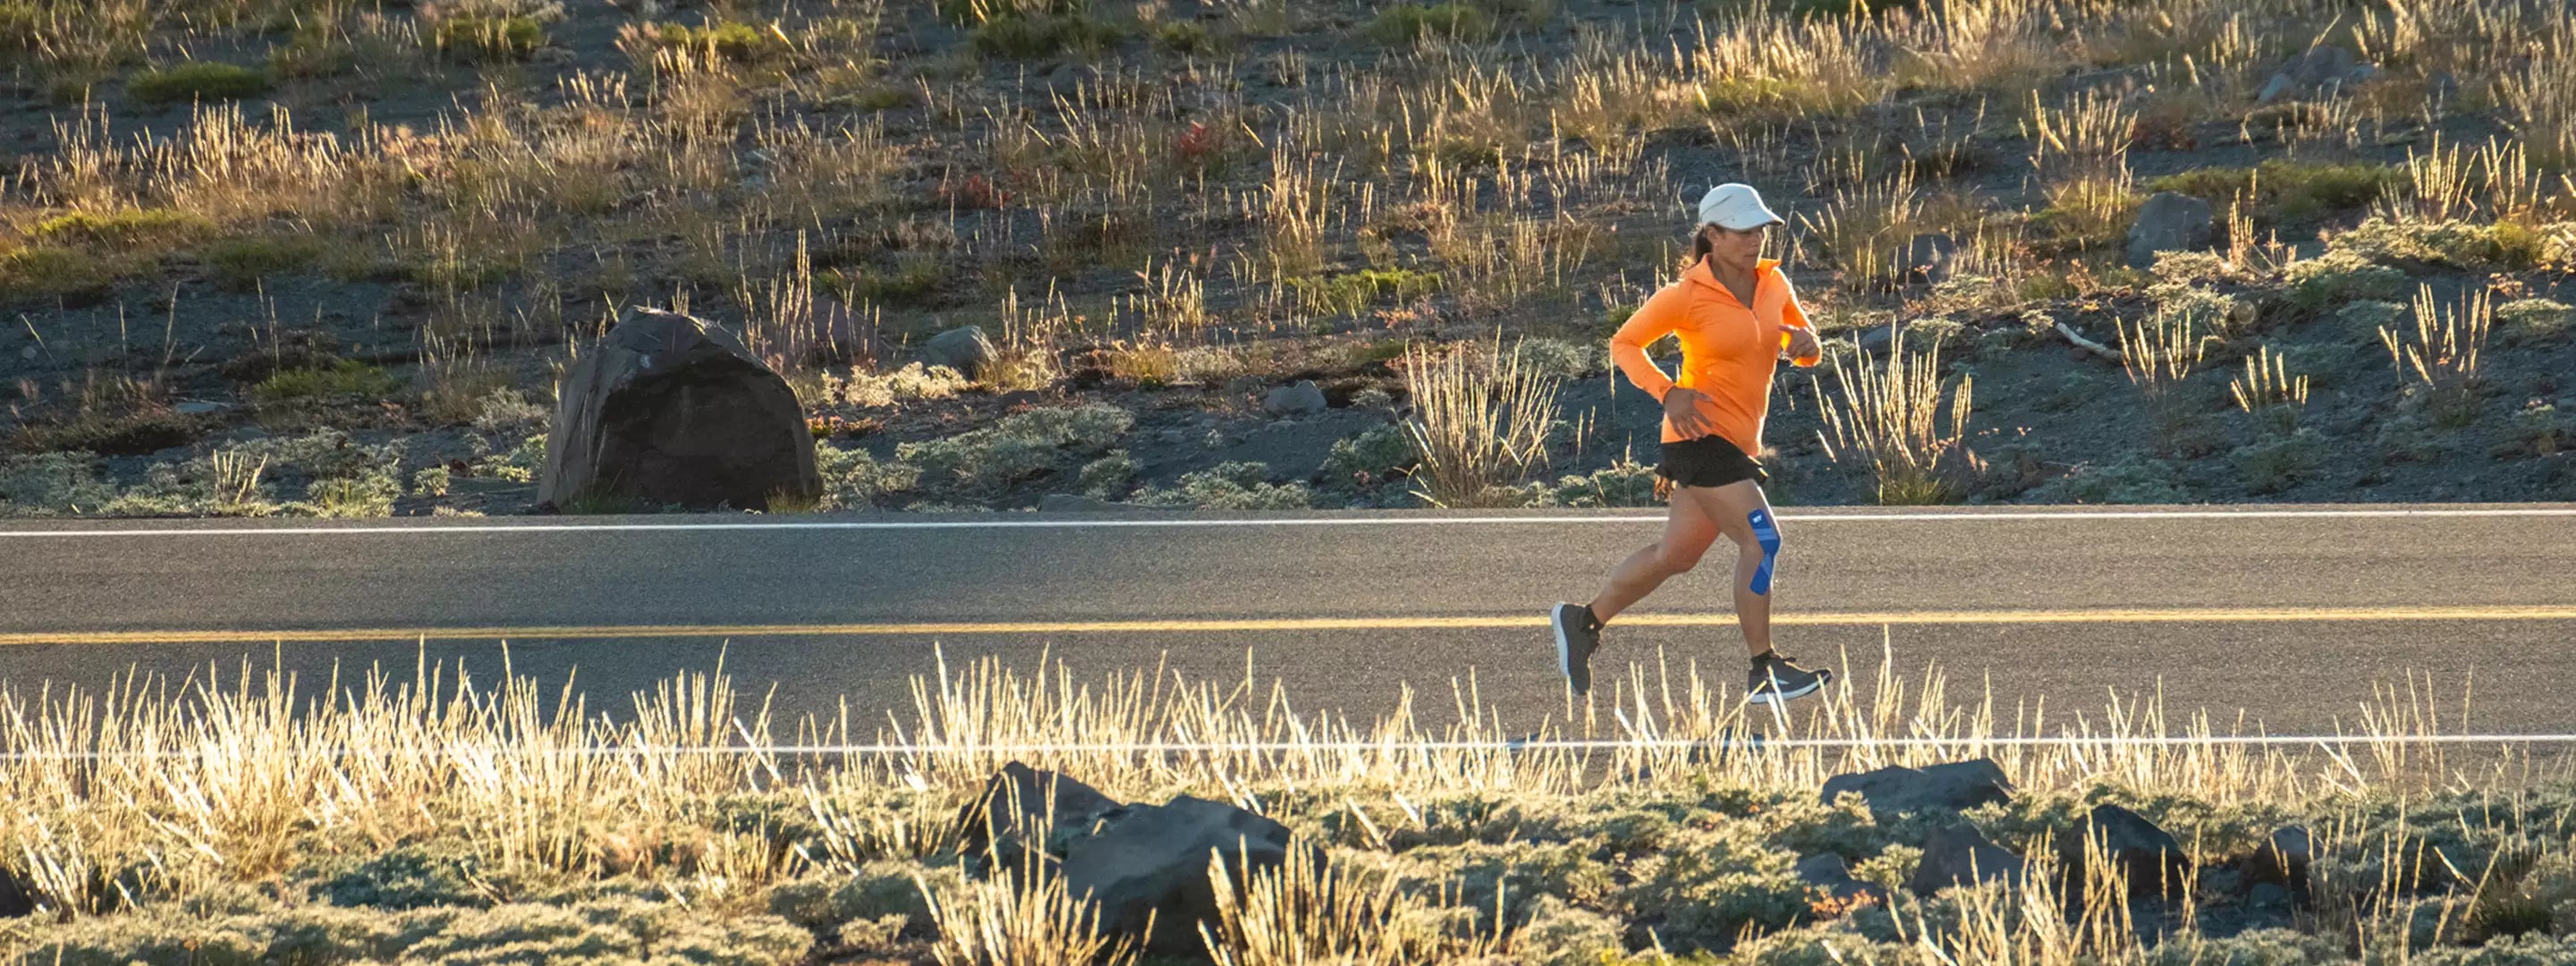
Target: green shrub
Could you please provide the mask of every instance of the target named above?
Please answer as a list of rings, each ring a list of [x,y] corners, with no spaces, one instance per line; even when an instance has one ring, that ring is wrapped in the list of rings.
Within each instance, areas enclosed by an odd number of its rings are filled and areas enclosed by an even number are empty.
[[[2554,257],[2553,241],[2541,232],[2518,223],[2506,222],[2483,225],[2457,221],[2434,223],[2390,220],[2374,217],[2348,231],[2332,236],[2328,242],[2329,252],[2344,252],[2374,261],[2476,269],[2523,270],[2536,267]]]
[[[934,7],[940,17],[953,25],[968,26],[988,22],[995,19],[1036,15],[1063,15],[1083,12],[1088,6],[1086,0],[935,0]]]
[[[96,511],[114,499],[118,491],[114,484],[99,479],[99,460],[91,453],[46,452],[22,455],[0,456],[0,517],[31,517],[69,515]]]
[[[2571,327],[2576,325],[2576,309],[2557,301],[2544,298],[2527,298],[2506,303],[2495,310],[2498,332],[2507,342],[2515,344],[2534,344],[2558,341],[2565,338]]]
[[[480,883],[486,871],[471,848],[457,839],[443,839],[403,844],[370,856],[315,883],[315,896],[336,906],[357,906],[394,911],[437,906],[483,907],[492,904],[490,894]]]
[[[1088,56],[1116,43],[1123,36],[1116,27],[1083,14],[1070,13],[1002,17],[988,20],[974,28],[970,35],[970,43],[981,54],[1009,59],[1030,60],[1062,54]]]
[[[1678,829],[1662,851],[1631,866],[1636,881],[1618,894],[1618,906],[1633,919],[1661,923],[1658,933],[1667,944],[1685,946],[1724,946],[1748,926],[1770,931],[1786,926],[1808,908],[1807,889],[1794,873],[1795,855],[1765,843],[1757,824],[1739,820],[1719,820],[1711,826]]]
[[[116,249],[127,249],[143,246],[171,246],[189,243],[215,230],[213,223],[201,214],[167,208],[123,209],[111,212],[78,212],[57,216],[38,223],[31,233],[37,241],[81,244]]]
[[[2155,179],[2147,185],[2150,191],[2169,191],[2201,197],[2223,213],[2237,197],[2251,193],[2252,214],[2265,219],[2301,221],[2332,213],[2364,207],[2405,182],[2405,170],[2395,165],[2314,163],[2270,159],[2253,168],[2231,167],[2201,168]]]
[[[1305,509],[1313,507],[1313,493],[1303,482],[1273,484],[1268,481],[1269,467],[1260,462],[1227,462],[1208,469],[1185,474],[1170,489],[1151,489],[1138,495],[1133,502],[1146,506],[1187,508],[1206,510],[1267,510]]]
[[[862,110],[871,111],[883,111],[912,107],[921,104],[921,95],[917,89],[890,85],[881,85],[867,88],[849,96],[848,102]]]
[[[846,301],[860,299],[885,305],[919,307],[934,304],[940,291],[952,276],[952,266],[936,252],[900,252],[889,270],[863,269],[830,269],[818,278],[826,287],[843,294]]]
[[[1572,906],[1555,896],[1537,896],[1528,923],[1515,936],[1516,962],[1530,966],[1598,966],[1605,962],[1614,962],[1625,953],[1626,925],[1619,919],[1588,909]]]
[[[844,449],[819,441],[816,445],[818,469],[822,478],[826,495],[825,509],[871,510],[885,496],[910,490],[918,483],[919,469],[899,462],[881,463],[863,448]]]
[[[1137,472],[1137,464],[1127,450],[1120,449],[1084,465],[1078,473],[1076,485],[1083,493],[1105,498],[1124,492]]]
[[[275,405],[350,398],[379,398],[393,394],[401,388],[401,383],[378,366],[342,359],[328,365],[279,371],[253,386],[253,397],[262,403]]]
[[[1118,406],[1095,403],[1073,408],[1043,409],[1007,415],[990,428],[967,432],[948,439],[897,444],[896,459],[919,467],[921,483],[950,489],[995,490],[1059,470],[1071,459],[1103,456],[1133,425],[1133,415]]]
[[[1208,53],[1215,48],[1214,39],[1205,27],[1194,21],[1183,20],[1164,23],[1157,26],[1151,34],[1153,45],[1160,49],[1186,54]]]
[[[240,99],[264,94],[273,87],[267,71],[218,62],[190,62],[169,68],[140,72],[127,83],[128,96],[138,102],[151,105]]]
[[[1432,39],[1471,42],[1490,39],[1497,28],[1492,15],[1475,5],[1457,0],[1426,6],[1408,2],[1382,8],[1364,29],[1365,34],[1375,42],[1391,46],[1411,45]]]
[[[269,277],[306,270],[320,263],[328,252],[324,241],[308,235],[278,236],[262,235],[219,240],[205,246],[200,254],[218,288],[241,294],[254,291]]]
[[[2277,493],[2309,477],[2323,464],[2327,449],[2324,440],[2308,429],[2291,433],[2269,436],[2239,448],[2231,454],[2231,458],[2253,492],[2264,494]]]
[[[434,46],[441,55],[471,62],[496,62],[522,59],[546,42],[544,30],[536,20],[525,16],[495,17],[462,16],[441,20],[432,36]]]
[[[669,23],[659,25],[652,35],[661,46],[713,51],[718,57],[738,62],[753,62],[784,54],[789,50],[786,40],[774,33],[748,24],[727,22],[694,27]]]
[[[2155,459],[2125,459],[2109,463],[2080,465],[2065,475],[2048,481],[2029,491],[2023,502],[2038,503],[2124,504],[2166,504],[2190,502],[2188,494],[2180,487],[2171,464]]]
[[[109,455],[140,455],[187,445],[212,428],[210,420],[157,407],[138,411],[113,414],[90,413],[62,425],[29,427],[26,434],[29,450],[75,451]]]
[[[2576,442],[2576,416],[2560,413],[2555,405],[2539,399],[2533,399],[2512,414],[2513,434],[2509,442],[2510,452],[2549,456],[2568,448],[2571,442]]]
[[[2406,306],[2395,302],[2377,299],[2363,299],[2345,304],[2336,314],[2336,318],[2352,330],[2357,336],[2370,337],[2383,327],[2393,326],[2410,318],[2410,311]]]
[[[1321,468],[1321,475],[1328,489],[1367,489],[1404,477],[1420,460],[1418,444],[1404,427],[1390,424],[1371,428],[1355,436],[1335,440]]]
[[[509,451],[485,456],[476,460],[470,465],[474,474],[520,484],[532,483],[544,465],[547,449],[547,433],[539,432],[524,436]],[[473,441],[479,451],[484,445],[482,439],[477,436]]]
[[[201,916],[177,904],[163,904],[117,915],[86,917],[40,929],[28,937],[22,962],[60,963],[69,966],[125,966],[132,963],[352,963],[393,957],[399,926],[379,913],[326,906],[275,907],[254,912]]]
[[[1658,504],[1654,492],[1656,473],[1653,465],[1622,459],[1611,466],[1586,474],[1571,474],[1560,477],[1554,484],[1532,484],[1543,489],[1532,505],[1581,508],[1600,507],[1644,507]]]
[[[1301,278],[1290,281],[1308,311],[1331,315],[1352,314],[1372,305],[1410,301],[1439,290],[1442,286],[1441,275],[1400,268],[1387,269],[1368,269],[1325,278]]]
[[[1390,871],[1409,893],[1442,895],[1445,905],[1474,910],[1481,919],[1493,916],[1500,904],[1501,923],[1486,922],[1486,928],[1516,929],[1532,921],[1537,909],[1535,901],[1543,896],[1583,905],[1595,905],[1613,890],[1611,867],[1592,858],[1595,843],[1469,843],[1413,848],[1394,857]]]
[[[51,299],[78,293],[101,292],[130,269],[127,264],[95,254],[84,248],[54,245],[35,245],[0,255],[0,296],[22,299]]]
[[[2290,287],[2287,299],[2293,307],[2312,313],[2332,311],[2363,300],[2386,301],[2404,297],[2408,287],[2406,273],[2373,262],[2353,252],[2331,250],[2320,257],[2295,262],[2284,272]]]
[[[930,864],[908,859],[880,859],[865,863],[843,880],[807,879],[780,884],[770,890],[765,902],[768,912],[808,929],[828,933],[854,922],[876,922],[893,916],[905,922],[902,931],[920,936],[931,929],[930,911],[915,877],[937,889],[952,889],[964,884],[963,871],[954,863]]]

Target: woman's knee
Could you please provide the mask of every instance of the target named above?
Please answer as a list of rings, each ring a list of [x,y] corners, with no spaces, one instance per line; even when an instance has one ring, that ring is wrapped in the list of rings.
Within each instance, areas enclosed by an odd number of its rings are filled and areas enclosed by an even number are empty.
[[[1681,541],[1665,540],[1658,543],[1656,553],[1657,561],[1667,569],[1675,573],[1687,572],[1695,567],[1708,548],[1709,543],[1705,541]]]

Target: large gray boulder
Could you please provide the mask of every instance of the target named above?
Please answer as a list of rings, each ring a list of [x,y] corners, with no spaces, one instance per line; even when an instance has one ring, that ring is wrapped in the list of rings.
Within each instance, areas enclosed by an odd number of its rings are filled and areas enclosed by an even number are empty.
[[[1906,883],[1908,890],[1926,897],[1953,885],[2002,881],[2020,885],[2027,868],[2020,857],[1988,840],[1972,826],[1961,824],[1937,830],[1927,841],[1916,872]]]
[[[958,822],[962,854],[988,862],[1006,871],[1015,871],[1034,842],[1043,853],[1058,843],[1087,833],[1092,823],[1125,806],[1077,779],[1012,761],[990,779],[976,799],[961,809]]]
[[[538,491],[539,502],[561,510],[584,498],[703,508],[768,509],[774,496],[808,501],[822,495],[813,440],[792,389],[725,329],[682,314],[641,307],[629,309],[614,328],[580,360],[561,387]]]
[[[2313,835],[2306,827],[2290,826],[2275,830],[2267,839],[2245,862],[2242,872],[2249,883],[2280,885],[2302,893],[2307,889],[2310,868],[2314,857]]]
[[[2337,45],[2323,44],[2312,47],[2293,58],[2269,79],[2258,95],[2260,103],[2269,104],[2288,99],[2337,95],[2349,85],[2370,81],[2380,75],[2377,65],[2361,61],[2352,50]]]
[[[1218,918],[1210,871],[1219,851],[1232,874],[1275,868],[1284,863],[1292,846],[1290,829],[1280,823],[1228,804],[1182,795],[1161,806],[1133,805],[1104,819],[1099,834],[1067,839],[1060,867],[1069,895],[1099,902],[1098,920],[1104,933],[1144,935],[1149,918],[1153,926],[1146,948],[1159,952],[1189,953],[1203,950],[1198,934],[1202,920],[1213,928]]]
[[[940,333],[926,342],[921,354],[925,366],[943,366],[969,378],[981,378],[984,369],[997,358],[998,351],[980,326],[968,325]]]
[[[1325,411],[1329,405],[1328,399],[1321,389],[1311,380],[1301,380],[1291,385],[1274,388],[1266,394],[1263,405],[1264,411],[1271,415],[1279,416],[1316,413]]]
[[[1820,797],[1829,806],[1845,791],[1861,795],[1875,817],[1884,819],[1905,813],[1931,810],[1956,812],[1987,803],[2009,801],[2012,785],[1999,766],[1986,758],[1934,765],[1921,769],[1893,766],[1862,773],[1838,775],[1826,780]]]
[[[2144,269],[2153,267],[2159,253],[2170,251],[2195,251],[2210,248],[2214,239],[2214,212],[2209,202],[2198,197],[2171,192],[2157,192],[2141,206],[2127,239],[2126,260],[2130,267]]]
[[[2082,896],[2087,882],[2097,873],[2123,877],[2133,898],[2167,898],[2180,896],[2187,890],[2192,866],[2187,852],[2176,838],[2147,819],[2123,807],[2106,803],[2094,808],[2070,833],[2055,840],[2060,866],[2068,876],[2065,893],[2071,901]],[[2090,861],[2098,855],[2104,866],[2098,869]]]

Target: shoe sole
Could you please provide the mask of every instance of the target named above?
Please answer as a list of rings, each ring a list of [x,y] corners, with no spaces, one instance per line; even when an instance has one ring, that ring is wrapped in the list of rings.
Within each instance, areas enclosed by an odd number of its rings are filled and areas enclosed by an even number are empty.
[[[1560,673],[1568,682],[1570,687],[1573,683],[1573,675],[1571,651],[1572,647],[1563,610],[1572,605],[1560,604],[1551,614],[1551,624],[1555,639],[1560,662]],[[1588,680],[1586,688],[1579,689],[1588,693]]]
[[[1560,661],[1560,674],[1571,679],[1571,643],[1566,631],[1563,612],[1564,605],[1560,604],[1551,614],[1551,624]]]
[[[1746,699],[1749,704],[1781,704],[1814,693],[1831,680],[1830,675],[1820,675],[1805,687],[1794,691],[1782,692],[1769,692],[1750,695]]]

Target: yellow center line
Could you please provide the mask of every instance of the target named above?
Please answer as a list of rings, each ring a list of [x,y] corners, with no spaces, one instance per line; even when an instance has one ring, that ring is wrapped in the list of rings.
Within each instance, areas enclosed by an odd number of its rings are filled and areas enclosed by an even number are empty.
[[[337,642],[414,640],[793,637],[1287,632],[1333,630],[1533,629],[1548,624],[1543,614],[1478,616],[979,622],[903,622],[799,624],[497,626],[273,630],[161,630],[98,632],[25,632],[0,634],[0,646],[83,644]],[[2441,621],[2576,621],[2576,606],[2419,606],[2377,607],[1980,610],[1793,613],[1773,617],[1776,626]],[[1733,613],[1642,613],[1618,617],[1620,625],[1672,627],[1733,626]]]

